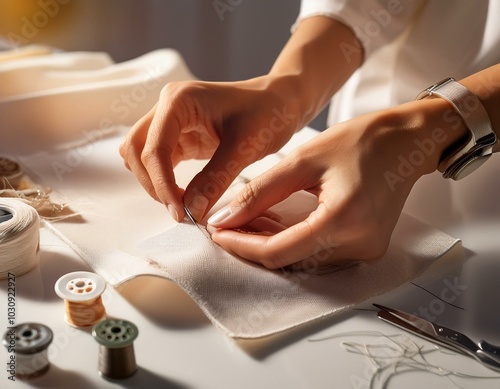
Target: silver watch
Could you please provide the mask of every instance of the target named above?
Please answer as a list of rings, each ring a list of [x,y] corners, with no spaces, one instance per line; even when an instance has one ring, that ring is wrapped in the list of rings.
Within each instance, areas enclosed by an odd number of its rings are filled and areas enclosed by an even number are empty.
[[[438,170],[442,172],[444,178],[450,178],[457,180],[464,178],[475,170],[480,166],[491,156],[493,148],[497,140],[496,134],[493,130],[488,114],[480,101],[475,94],[452,78],[448,78],[440,82],[431,86],[420,93],[416,98],[418,100],[435,95],[448,101],[462,118],[468,130],[470,135],[465,144],[454,150],[446,154],[439,163]]]

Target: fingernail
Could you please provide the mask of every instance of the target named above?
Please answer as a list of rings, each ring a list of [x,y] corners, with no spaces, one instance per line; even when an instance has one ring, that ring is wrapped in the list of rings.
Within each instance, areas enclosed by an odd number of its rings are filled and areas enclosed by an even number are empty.
[[[207,223],[206,229],[208,233],[209,233],[211,237],[212,235],[217,229],[217,228],[208,224]]]
[[[230,206],[226,206],[218,211],[214,214],[208,219],[207,223],[216,227],[226,221],[240,209],[238,208],[231,208]]]
[[[179,222],[179,217],[177,212],[174,206],[170,204],[168,204],[167,207],[167,209],[173,219],[177,222]]]
[[[203,195],[199,195],[195,196],[191,202],[189,203],[188,208],[191,214],[196,221],[200,221],[203,217],[204,216],[209,204],[209,202],[208,198]]]
[[[221,222],[225,219],[230,215],[231,215],[231,211],[230,207],[224,207],[211,216],[208,220],[207,223],[211,225],[215,225]]]

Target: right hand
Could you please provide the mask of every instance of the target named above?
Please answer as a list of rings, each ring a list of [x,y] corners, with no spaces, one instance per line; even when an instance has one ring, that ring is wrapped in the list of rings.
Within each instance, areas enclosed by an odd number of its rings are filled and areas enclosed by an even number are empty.
[[[287,94],[273,88],[278,83],[266,76],[239,82],[208,82],[194,81],[169,83],[163,88],[157,105],[135,124],[120,147],[120,153],[124,160],[126,167],[132,171],[150,196],[166,205],[173,218],[179,221],[184,217],[184,203],[197,221],[201,220],[244,168],[267,155],[280,149],[301,125],[299,114],[286,99]],[[193,179],[186,188],[182,199],[183,190],[177,186],[173,169],[180,161],[189,159],[209,159],[207,165]]]

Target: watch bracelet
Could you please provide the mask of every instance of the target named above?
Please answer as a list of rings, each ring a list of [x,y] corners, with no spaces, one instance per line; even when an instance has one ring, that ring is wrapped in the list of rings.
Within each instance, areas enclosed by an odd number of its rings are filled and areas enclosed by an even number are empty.
[[[443,177],[448,178],[458,179],[456,176],[463,166],[467,165],[469,160],[478,157],[486,158],[491,155],[492,149],[496,142],[496,134],[493,132],[489,116],[481,102],[473,92],[452,78],[447,78],[440,82],[431,86],[422,92],[417,96],[416,100],[435,95],[449,102],[449,103],[462,119],[469,133],[469,139],[464,143],[462,142],[458,149],[454,146],[454,151],[449,151],[441,158],[437,169],[443,173]]]

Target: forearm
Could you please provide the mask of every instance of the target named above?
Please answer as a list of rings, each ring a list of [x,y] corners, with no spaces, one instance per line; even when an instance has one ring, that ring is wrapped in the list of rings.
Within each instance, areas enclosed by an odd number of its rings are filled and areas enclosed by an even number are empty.
[[[302,21],[295,31],[277,59],[269,74],[270,78],[278,81],[274,83],[288,96],[301,118],[303,126],[311,120],[321,111],[331,98],[361,64],[363,55],[361,46],[350,29],[339,21],[323,16],[315,16]]]
[[[500,140],[500,63],[472,75],[460,81],[460,82],[475,94],[479,98],[487,112],[491,122],[493,130]],[[496,152],[500,150],[499,141],[493,151]]]

